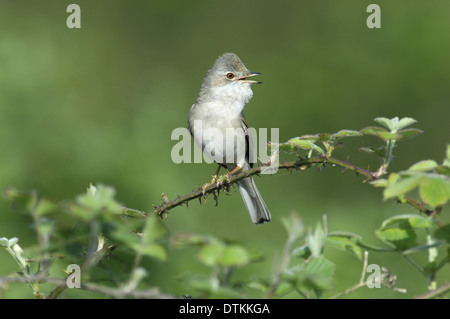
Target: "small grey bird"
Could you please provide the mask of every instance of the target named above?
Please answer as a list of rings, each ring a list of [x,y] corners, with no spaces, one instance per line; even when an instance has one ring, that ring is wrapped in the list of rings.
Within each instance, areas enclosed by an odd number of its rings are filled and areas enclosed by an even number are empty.
[[[235,53],[225,53],[216,60],[213,66],[207,73],[201,86],[197,100],[192,106],[189,113],[188,128],[193,137],[195,142],[202,150],[205,155],[220,165],[213,179],[212,184],[216,179],[221,166],[225,167],[231,175],[239,171],[248,171],[254,162],[253,145],[243,111],[244,106],[252,97],[251,85],[262,82],[247,79],[260,73],[249,71]],[[238,187],[246,207],[254,224],[260,224],[271,220],[271,215],[258,190],[252,177],[248,177],[238,182]]]

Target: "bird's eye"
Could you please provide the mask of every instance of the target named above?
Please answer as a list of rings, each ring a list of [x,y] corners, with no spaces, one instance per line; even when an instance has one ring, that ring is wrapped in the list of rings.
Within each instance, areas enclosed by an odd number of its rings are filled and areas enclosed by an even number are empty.
[[[226,74],[226,77],[229,79],[233,79],[235,76],[235,74],[231,72],[230,72]]]

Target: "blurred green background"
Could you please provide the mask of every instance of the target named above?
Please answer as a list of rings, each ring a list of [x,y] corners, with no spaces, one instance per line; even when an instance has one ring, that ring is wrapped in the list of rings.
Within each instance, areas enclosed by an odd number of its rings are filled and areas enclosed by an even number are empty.
[[[205,164],[174,164],[169,156],[175,142],[170,139],[172,129],[186,126],[189,108],[195,100],[204,75],[218,56],[225,52],[237,53],[249,69],[263,73],[262,84],[253,88],[254,96],[244,111],[249,125],[258,128],[280,127],[280,142],[299,135],[361,128],[374,124],[374,117],[413,117],[424,134],[412,140],[400,143],[391,169],[400,170],[422,159],[434,159],[440,163],[449,140],[450,62],[450,1],[376,1],[381,7],[382,29],[367,29],[366,22],[368,1],[172,1],[75,1],[81,8],[81,29],[68,29],[66,8],[72,1],[0,1],[0,188],[11,186],[24,190],[34,189],[55,200],[70,198],[85,191],[89,184],[101,182],[115,186],[120,201],[129,207],[147,211],[160,202],[162,191],[172,198],[208,181],[217,166]],[[270,277],[274,256],[280,253],[287,236],[279,220],[293,211],[299,214],[307,227],[313,228],[326,213],[329,230],[352,231],[379,245],[373,231],[390,215],[415,212],[392,201],[382,202],[381,190],[361,183],[361,178],[326,167],[323,171],[313,169],[297,173],[280,172],[272,177],[257,178],[258,187],[272,213],[273,222],[259,226],[252,225],[237,190],[230,196],[220,196],[218,208],[212,199],[202,206],[196,201],[172,211],[165,222],[172,235],[180,231],[210,234],[239,241],[262,251],[266,261],[241,269],[236,275],[243,278],[254,276]],[[410,298],[427,290],[427,281],[400,255],[370,253],[368,262],[381,264],[398,275],[398,286],[409,290],[405,295],[386,289],[360,289],[348,297]],[[170,252],[168,263],[146,261],[151,283],[168,293],[185,294],[187,289],[174,278],[186,272],[209,272],[195,259],[195,250]],[[19,237],[22,247],[35,242],[27,217],[13,215],[5,199],[0,199],[0,237]],[[359,281],[361,263],[346,252],[329,251],[329,258],[336,263],[336,293]],[[367,137],[352,140],[336,153],[356,164],[376,166],[377,162],[356,149],[379,142]],[[16,264],[5,251],[0,250],[0,276],[16,271]],[[3,296],[30,297],[30,291],[12,287]],[[440,273],[439,284],[449,279],[450,273],[448,268]],[[443,221],[449,222],[448,212],[444,210]]]

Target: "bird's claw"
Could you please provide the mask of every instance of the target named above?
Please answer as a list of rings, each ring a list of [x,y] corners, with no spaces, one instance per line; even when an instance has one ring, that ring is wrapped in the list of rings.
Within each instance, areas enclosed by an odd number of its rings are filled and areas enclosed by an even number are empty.
[[[204,196],[206,192],[206,188],[207,188],[211,185],[216,183],[217,181],[217,175],[214,175],[210,183],[205,183],[202,187],[202,192]]]

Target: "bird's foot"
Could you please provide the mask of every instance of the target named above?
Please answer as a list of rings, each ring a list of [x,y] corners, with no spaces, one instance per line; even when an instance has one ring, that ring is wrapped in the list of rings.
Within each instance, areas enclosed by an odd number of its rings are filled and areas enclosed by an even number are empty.
[[[204,196],[206,192],[206,190],[210,185],[212,185],[216,183],[218,179],[217,175],[214,175],[211,181],[212,182],[206,183],[202,186],[202,192]]]

